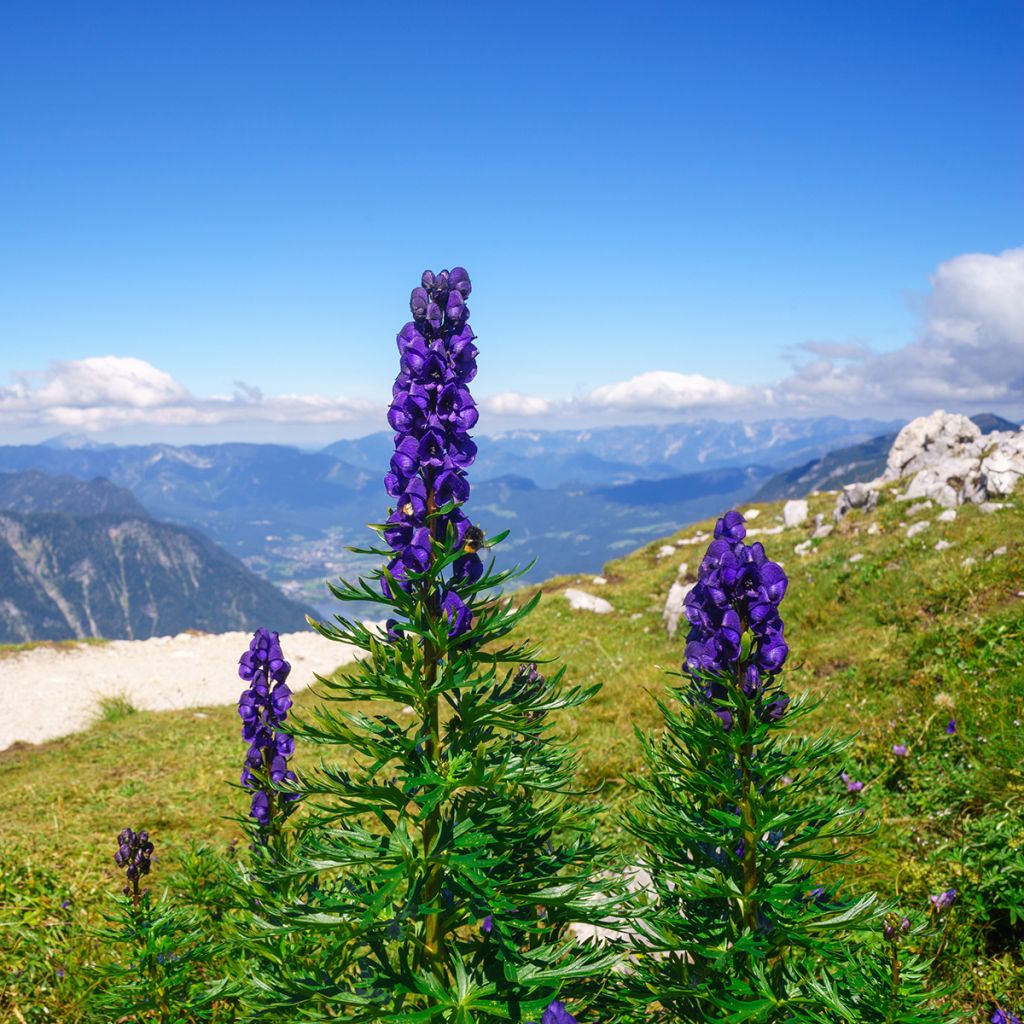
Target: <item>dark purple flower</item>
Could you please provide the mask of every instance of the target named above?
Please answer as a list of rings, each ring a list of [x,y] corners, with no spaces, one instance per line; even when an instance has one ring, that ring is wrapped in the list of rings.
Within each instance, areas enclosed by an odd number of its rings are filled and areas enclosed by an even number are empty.
[[[951,735],[957,733],[957,726],[955,718],[951,718],[949,722],[946,727],[945,732]]]
[[[293,737],[279,729],[292,705],[291,692],[285,681],[290,671],[290,665],[284,660],[278,634],[261,628],[254,633],[248,649],[241,657],[239,675],[252,683],[240,696],[238,710],[243,722],[242,737],[249,745],[240,779],[241,786],[255,791],[249,813],[262,827],[270,824],[272,813],[271,791],[262,789],[264,785],[276,786],[297,781],[295,774],[287,768],[287,758],[293,754],[295,746]],[[292,801],[298,798],[298,793],[281,793],[282,800]],[[261,782],[256,772],[261,773],[265,781]],[[273,688],[267,683],[274,680]]]
[[[154,848],[147,831],[142,830],[137,833],[126,827],[117,837],[118,847],[114,857],[115,863],[125,870],[127,879],[131,884],[124,887],[123,891],[125,895],[130,895],[137,906],[141,893],[139,887],[139,879],[149,873]]]
[[[490,934],[493,928],[493,916],[489,914],[483,918],[481,926],[482,931],[486,934]]]
[[[458,547],[470,524],[458,507],[470,497],[470,487],[465,473],[476,457],[476,446],[468,434],[478,421],[478,410],[467,385],[475,376],[477,351],[465,301],[473,289],[465,268],[458,267],[450,271],[424,272],[409,301],[414,320],[403,327],[396,338],[401,360],[387,420],[395,431],[394,449],[384,487],[397,503],[381,533],[395,555],[386,567],[392,579],[381,578],[382,593],[390,597],[392,584],[408,592],[421,583],[416,575],[429,573],[434,562],[437,544],[447,544],[454,526]],[[472,612],[450,586],[463,582],[475,583],[483,573],[478,558],[469,558],[455,565],[441,604],[441,612],[449,621],[450,636],[459,636],[471,627]],[[443,508],[444,515],[431,514]]]
[[[990,1019],[991,1024],[1021,1024],[1019,1017],[1014,1013],[1005,1011],[1001,1008],[997,1007]]]

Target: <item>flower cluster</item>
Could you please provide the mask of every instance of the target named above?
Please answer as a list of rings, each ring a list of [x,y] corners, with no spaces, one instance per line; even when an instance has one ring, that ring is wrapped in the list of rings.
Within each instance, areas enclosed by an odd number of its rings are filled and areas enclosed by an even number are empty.
[[[905,916],[899,918],[894,914],[888,914],[883,923],[883,933],[886,940],[891,942],[895,941],[899,934],[908,934],[912,926],[909,918]]]
[[[248,649],[239,659],[239,677],[251,684],[239,698],[238,710],[243,722],[242,736],[249,744],[240,784],[255,791],[249,815],[262,825],[268,825],[271,817],[271,793],[261,788],[254,772],[260,771],[275,784],[297,779],[294,773],[287,768],[287,760],[294,751],[294,739],[277,728],[286,717],[292,703],[291,692],[286,683],[291,664],[284,660],[278,633],[260,627],[254,634]],[[279,794],[283,800],[296,800],[298,793]]]
[[[149,873],[154,846],[149,839],[148,832],[144,830],[137,833],[126,827],[118,836],[118,849],[114,856],[115,863],[126,871],[126,877],[131,884],[124,887],[123,891],[125,895],[134,894],[137,899],[139,878]]]
[[[410,306],[414,318],[397,334],[400,367],[387,420],[394,430],[394,452],[384,486],[397,505],[385,524],[384,539],[395,554],[387,566],[390,579],[404,591],[411,587],[410,575],[428,571],[433,557],[433,541],[453,540],[454,550],[467,549],[452,566],[452,582],[475,582],[482,575],[482,563],[473,543],[466,544],[472,525],[458,506],[468,498],[470,490],[465,471],[475,459],[477,449],[468,432],[477,422],[478,412],[467,385],[476,376],[476,348],[465,301],[472,289],[466,270],[456,267],[450,271],[424,272],[421,285],[412,291]],[[440,596],[439,610],[448,620],[450,636],[465,634],[471,624],[471,613],[454,589],[447,585]],[[384,578],[385,593],[389,593],[389,579]]]
[[[864,785],[863,781],[854,780],[847,772],[843,771],[840,776],[842,782],[846,785],[848,793],[853,794],[859,793],[863,789]]]
[[[788,648],[783,636],[784,626],[778,608],[786,592],[788,580],[780,565],[768,559],[761,543],[745,544],[746,530],[742,514],[732,510],[716,522],[714,537],[699,567],[698,580],[685,599],[685,612],[690,625],[685,651],[685,669],[692,674],[737,677],[747,698],[759,697],[786,660]],[[780,693],[758,710],[763,720],[779,720],[789,705],[789,697]],[[706,699],[720,700],[726,695],[723,684],[701,682]],[[716,711],[728,731],[732,724],[732,714],[722,707]],[[743,655],[743,634],[749,630],[752,641],[748,655]]]

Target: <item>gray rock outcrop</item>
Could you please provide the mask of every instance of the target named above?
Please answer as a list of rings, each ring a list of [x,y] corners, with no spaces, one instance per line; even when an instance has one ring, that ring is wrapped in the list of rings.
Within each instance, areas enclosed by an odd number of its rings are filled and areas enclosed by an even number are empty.
[[[966,417],[937,410],[929,415],[913,420],[899,432],[889,453],[886,469],[876,484],[910,478],[901,500],[931,500],[947,509],[971,502],[978,505],[1010,495],[1024,474],[1024,430],[994,432],[983,436],[978,427]]]

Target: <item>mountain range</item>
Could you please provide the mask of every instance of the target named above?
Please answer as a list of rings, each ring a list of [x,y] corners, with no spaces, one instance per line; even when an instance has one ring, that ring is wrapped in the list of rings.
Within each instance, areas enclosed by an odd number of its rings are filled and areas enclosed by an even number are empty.
[[[253,629],[268,623],[281,630],[305,628],[305,609],[196,530],[154,520],[130,493],[102,479],[89,481],[30,471],[0,475],[0,643],[96,637],[138,639],[195,629],[210,632]]]
[[[519,430],[478,438],[479,454],[471,473],[472,495],[466,511],[489,534],[511,530],[498,555],[502,563],[527,566],[524,582],[538,582],[554,574],[599,572],[606,561],[687,524],[748,500],[790,497],[878,475],[899,423],[826,417],[815,419],[781,419],[750,424],[706,422],[579,431]],[[0,446],[0,471],[19,475],[0,479],[0,507],[11,516],[64,512],[76,518],[108,515],[148,523],[147,531],[183,528],[197,545],[202,534],[234,559],[293,599],[280,612],[277,628],[290,628],[300,603],[326,615],[337,610],[324,585],[324,579],[356,576],[376,563],[347,549],[373,540],[364,524],[384,518],[388,501],[381,484],[393,447],[392,434],[379,433],[309,451],[281,445],[247,444],[113,446],[67,436],[40,445]],[[133,613],[118,624],[122,632],[172,627],[170,611],[154,626],[132,594]],[[79,550],[92,541],[113,558],[101,533],[67,533],[69,550]],[[982,417],[988,430],[1013,426],[994,417]],[[252,587],[237,576],[233,585]],[[48,544],[56,544],[51,523]]]

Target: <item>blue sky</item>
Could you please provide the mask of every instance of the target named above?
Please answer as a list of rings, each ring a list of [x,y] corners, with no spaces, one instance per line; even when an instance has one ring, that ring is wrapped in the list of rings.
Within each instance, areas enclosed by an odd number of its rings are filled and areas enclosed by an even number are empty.
[[[1017,409],[1024,389],[1024,186],[1024,6],[1018,2],[852,2],[842,3],[604,3],[435,5],[319,3],[4,5],[0,17],[0,432],[9,440],[90,428],[102,436],[289,437],[307,441],[376,429],[395,369],[394,335],[407,317],[406,298],[423,268],[464,264],[474,277],[473,319],[483,355],[476,388],[497,427],[524,420],[546,424],[710,414],[728,418],[821,411],[903,413],[939,405]]]

